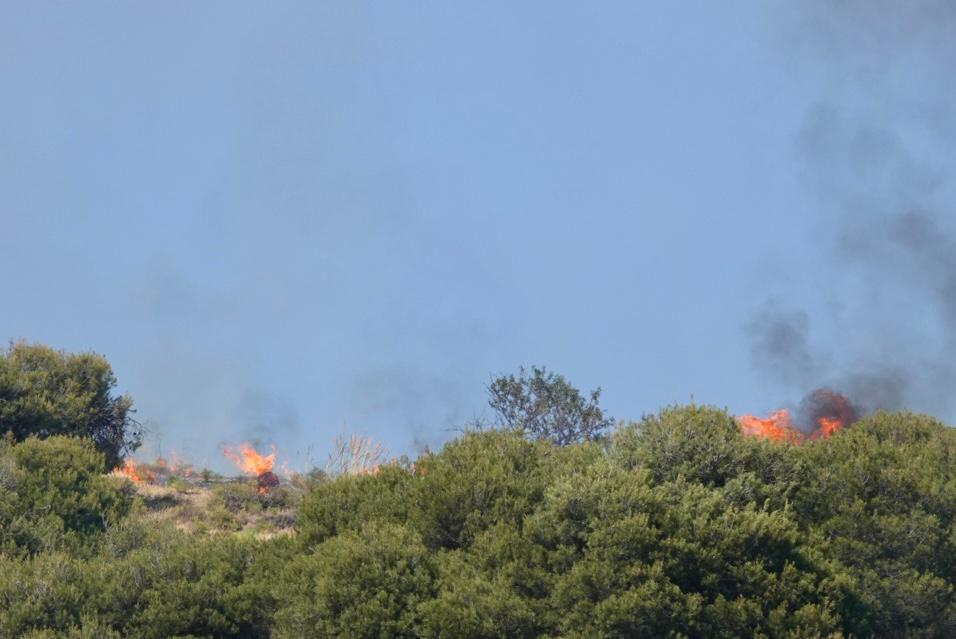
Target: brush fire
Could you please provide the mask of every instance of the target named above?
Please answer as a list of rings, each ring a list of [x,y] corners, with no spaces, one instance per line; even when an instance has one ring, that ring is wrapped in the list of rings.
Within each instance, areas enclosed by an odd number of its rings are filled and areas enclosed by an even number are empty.
[[[831,389],[820,388],[809,393],[800,403],[793,415],[789,409],[779,409],[766,418],[762,418],[751,415],[743,415],[736,417],[741,434],[767,439],[796,443],[828,437],[837,431],[850,425],[858,419],[859,411],[845,396]]]
[[[173,459],[169,461],[162,457],[158,457],[151,463],[139,461],[132,458],[127,458],[120,467],[114,469],[111,474],[118,477],[123,477],[138,485],[143,484],[165,484],[174,479],[191,480],[195,473],[192,466],[186,462],[177,460],[174,454]]]
[[[136,484],[141,484],[145,482],[152,482],[155,478],[152,472],[142,466],[142,464],[138,464],[131,459],[127,459],[122,466],[117,468],[112,471],[113,475],[126,478]]]
[[[272,471],[275,461],[276,452],[274,444],[269,455],[260,455],[250,444],[244,443],[237,450],[233,450],[228,447],[223,448],[223,454],[241,469],[243,473],[254,475],[257,481],[257,491],[261,494],[268,493],[270,489],[281,484],[278,478]]]
[[[136,484],[166,485],[174,479],[194,484],[202,476],[204,482],[229,480],[208,471],[196,472],[191,464],[179,459],[174,453],[170,460],[158,456],[152,463],[141,462],[128,457],[121,466],[113,470],[111,474],[127,479]],[[255,477],[258,493],[263,494],[280,485],[280,479],[273,471],[276,456],[275,445],[269,454],[264,455],[257,452],[254,447],[246,442],[235,448],[224,447],[222,451],[225,457],[234,463],[244,475]]]

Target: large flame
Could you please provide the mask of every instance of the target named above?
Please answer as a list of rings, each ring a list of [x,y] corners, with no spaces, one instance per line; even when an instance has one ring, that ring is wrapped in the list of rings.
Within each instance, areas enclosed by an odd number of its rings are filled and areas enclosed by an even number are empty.
[[[753,415],[742,415],[737,418],[739,429],[744,434],[766,439],[795,442],[802,441],[803,437],[802,433],[795,429],[791,421],[790,414],[787,409],[781,409],[771,414],[768,418],[759,418]]]
[[[242,472],[255,475],[259,475],[271,471],[274,465],[276,453],[274,444],[269,455],[260,455],[250,444],[242,443],[237,452],[225,446],[222,453],[239,467]]]
[[[821,388],[811,392],[803,399],[798,410],[801,427],[798,428],[787,409],[781,409],[774,412],[767,418],[760,418],[753,415],[738,416],[737,421],[741,433],[755,437],[794,443],[829,437],[839,430],[853,423],[857,417],[857,410],[841,393],[825,388]]]

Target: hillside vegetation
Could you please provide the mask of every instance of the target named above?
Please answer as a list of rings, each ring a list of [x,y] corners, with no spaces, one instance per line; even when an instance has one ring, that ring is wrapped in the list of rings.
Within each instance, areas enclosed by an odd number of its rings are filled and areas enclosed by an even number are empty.
[[[128,481],[105,474],[104,456],[89,439],[58,436],[3,443],[0,454],[0,637],[277,637],[426,637],[907,636],[950,637],[956,635],[956,480],[956,432],[928,417],[903,413],[873,415],[830,438],[799,445],[740,437],[735,421],[721,409],[683,405],[616,428],[608,437],[561,446],[508,429],[468,433],[410,464],[384,465],[377,474],[317,477],[286,495],[283,505],[259,503],[253,490],[236,495],[208,493],[191,517],[156,516],[156,495],[138,494]],[[263,520],[281,514],[281,522],[252,526],[242,509]],[[259,534],[286,526],[295,533]]]
[[[281,481],[271,473],[230,482],[207,471],[188,476],[166,463],[142,470],[163,477],[164,486],[138,486],[111,472],[142,440],[129,397],[112,395],[115,379],[105,359],[93,354],[74,355],[19,343],[0,353],[0,490],[0,637],[96,639],[189,637],[300,638],[669,637],[956,637],[956,431],[927,416],[880,412],[820,439],[772,441],[741,435],[737,421],[723,410],[693,405],[673,407],[617,427],[598,405],[600,388],[583,395],[563,378],[540,367],[496,379],[487,387],[500,429],[474,428],[432,453],[378,465],[378,450],[359,439],[341,440],[329,474],[319,471]]]

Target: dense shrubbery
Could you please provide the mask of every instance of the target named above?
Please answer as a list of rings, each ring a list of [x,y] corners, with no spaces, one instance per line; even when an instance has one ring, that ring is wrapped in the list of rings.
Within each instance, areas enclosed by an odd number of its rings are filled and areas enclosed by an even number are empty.
[[[800,446],[741,437],[732,418],[715,408],[673,407],[617,429],[610,438],[560,447],[545,439],[525,439],[518,431],[469,433],[409,465],[386,465],[376,474],[316,479],[298,508],[296,536],[260,541],[242,535],[186,533],[145,523],[121,481],[102,475],[103,463],[89,444],[62,438],[9,443],[0,451],[0,637],[478,637],[790,636],[956,636],[956,432],[929,418],[903,413],[873,415],[832,437]],[[257,508],[257,497],[245,488],[222,488],[214,498],[222,509]]]
[[[58,435],[81,437],[91,440],[98,451],[102,453],[109,468],[113,468],[120,464],[124,455],[133,451],[141,444],[142,428],[132,417],[132,399],[127,395],[113,396],[116,379],[108,362],[101,356],[91,353],[67,353],[44,346],[17,342],[0,352],[0,434],[9,433],[19,442],[33,436],[43,438]]]
[[[8,439],[0,445],[0,551],[6,555],[26,555],[48,550],[66,550],[76,553],[85,553],[98,540],[96,533],[103,533],[110,523],[118,521],[128,513],[132,502],[130,488],[105,475],[103,455],[95,451],[88,440],[55,436],[45,440],[30,439],[13,446]]]

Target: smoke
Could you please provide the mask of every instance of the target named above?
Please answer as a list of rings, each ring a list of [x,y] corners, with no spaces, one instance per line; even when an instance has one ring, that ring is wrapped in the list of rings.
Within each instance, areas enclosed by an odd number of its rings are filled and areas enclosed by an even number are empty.
[[[768,301],[750,321],[747,328],[752,338],[752,356],[757,367],[767,372],[785,385],[805,386],[812,384],[817,372],[817,364],[809,339],[810,320],[806,312],[787,309],[775,301]]]
[[[299,418],[294,405],[287,400],[264,389],[247,389],[241,394],[238,404],[238,421],[241,426],[243,440],[259,447],[271,444],[277,441],[287,441],[294,440],[299,431]]]
[[[803,393],[821,383],[848,393],[858,411],[907,408],[952,417],[952,390],[956,381],[956,236],[951,226],[953,146],[956,135],[956,117],[949,105],[951,63],[956,57],[956,4],[945,2],[817,2],[805,6],[799,28],[787,40],[820,74],[820,96],[809,108],[796,138],[795,150],[800,176],[816,204],[816,213],[808,218],[808,231],[816,253],[811,260],[826,267],[828,275],[814,286],[818,299],[805,303],[775,298],[758,308],[747,324],[754,364],[761,375],[792,391]],[[819,412],[817,398],[807,396],[796,412],[804,422]]]
[[[364,431],[368,424],[380,425],[383,421],[411,435],[413,451],[420,451],[433,446],[443,439],[446,431],[461,425],[467,418],[466,407],[475,404],[474,389],[481,387],[476,381],[476,374],[469,370],[447,370],[442,373],[430,373],[410,364],[396,364],[362,372],[353,378],[349,391],[351,412],[361,423],[350,425]]]
[[[828,388],[819,388],[807,394],[801,401],[796,411],[794,424],[804,435],[809,435],[818,430],[821,424],[821,420],[831,420],[842,425],[852,424],[859,417],[860,409],[841,394]]]

